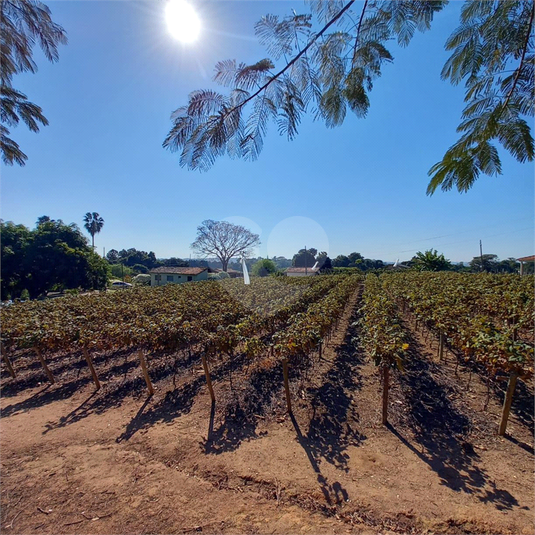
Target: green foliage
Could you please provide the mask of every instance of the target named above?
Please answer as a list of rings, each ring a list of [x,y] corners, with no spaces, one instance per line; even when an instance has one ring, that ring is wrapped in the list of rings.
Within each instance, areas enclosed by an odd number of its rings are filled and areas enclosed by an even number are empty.
[[[94,250],[94,238],[95,234],[100,233],[101,230],[104,224],[104,220],[98,213],[94,212],[93,213],[87,212],[84,217],[84,226],[92,238],[92,246]]]
[[[313,248],[311,248],[306,250],[304,249],[299,250],[298,253],[293,256],[292,262],[292,266],[297,267],[305,267],[312,268],[316,262],[316,258],[317,250]]]
[[[272,260],[268,259],[261,259],[252,266],[252,275],[260,277],[265,277],[275,273],[279,270],[276,265]]]
[[[354,252],[347,256],[343,255],[338,255],[332,262],[333,268],[337,271],[341,268],[357,268],[361,271],[366,271],[374,269],[380,269],[384,267],[383,261],[379,260],[365,259],[360,253]]]
[[[401,46],[407,45],[416,31],[428,30],[435,13],[443,8],[445,1],[365,2],[360,12],[353,10],[354,0],[344,4],[330,1],[328,9],[325,2],[311,2],[312,14],[293,14],[283,18],[267,14],[256,24],[255,30],[260,42],[272,56],[250,65],[230,60],[217,62],[214,81],[229,89],[225,95],[211,90],[197,90],[190,93],[188,104],[177,109],[172,116],[173,126],[163,143],[164,148],[180,153],[180,165],[193,169],[208,170],[222,154],[254,160],[260,155],[269,123],[274,121],[280,134],[291,140],[296,136],[302,115],[312,108],[328,127],[338,126],[344,121],[348,108],[359,117],[365,117],[369,107],[369,94],[385,63],[391,62],[393,58],[386,46],[391,39],[396,39]],[[318,31],[313,30],[314,16],[323,27]],[[276,62],[284,59],[283,63],[276,68]]]
[[[251,65],[228,60],[217,63],[214,80],[229,89],[226,95],[210,90],[198,90],[190,94],[188,104],[177,109],[172,116],[173,126],[163,143],[164,148],[180,153],[180,165],[193,169],[206,170],[223,154],[253,160],[259,157],[270,121],[276,123],[280,134],[292,139],[296,136],[302,116],[310,110],[329,127],[341,126],[349,110],[359,118],[366,117],[370,105],[369,94],[384,65],[394,60],[387,46],[394,39],[402,46],[407,46],[416,32],[428,30],[436,13],[442,10],[447,1],[367,1],[357,4],[352,0],[346,2],[315,0],[310,3],[311,13],[292,15],[282,18],[272,15],[264,16],[255,26],[256,34],[271,56]],[[465,82],[465,106],[458,129],[461,137],[429,171],[431,179],[426,193],[433,194],[439,186],[444,191],[454,187],[465,193],[482,173],[491,176],[501,174],[502,168],[496,142],[520,162],[533,161],[534,143],[528,118],[534,114],[534,75],[533,0],[466,0],[461,13],[461,24],[446,41],[446,48],[452,52],[442,71],[442,77],[454,84]],[[324,24],[317,32],[315,24]]]
[[[134,264],[136,265],[132,266],[132,271],[142,274],[147,274],[149,273],[149,269],[145,266],[141,264]]]
[[[14,75],[26,72],[36,73],[37,66],[33,58],[33,49],[37,42],[48,61],[54,62],[58,60],[58,45],[67,43],[67,38],[64,29],[52,21],[49,8],[41,2],[34,0],[8,0],[0,2],[0,33],[2,37],[0,51],[1,76],[0,81],[0,150],[3,162],[8,165],[18,164],[25,165],[27,157],[16,142],[9,137],[11,127],[16,127],[21,119],[32,132],[39,132],[39,124],[47,126],[48,122],[44,116],[40,107],[30,102],[26,95],[12,87],[12,79]]]
[[[490,272],[494,271],[494,269],[498,261],[498,256],[494,254],[485,254],[481,256],[474,257],[470,263],[470,267],[473,272],[478,272],[485,271]]]
[[[65,225],[61,220],[53,221],[49,220],[41,223],[32,231],[21,225],[16,225],[10,222],[0,224],[2,265],[2,295],[10,293],[14,296],[20,295],[23,289],[27,290],[32,298],[43,294],[53,289],[60,290],[70,288],[99,289],[105,287],[108,276],[108,265],[106,261],[94,253],[88,245],[86,239],[75,224]]]
[[[117,279],[122,279],[123,276],[131,276],[136,274],[133,269],[127,266],[120,264],[113,264],[109,266],[111,276]]]
[[[151,280],[151,276],[148,274],[140,274],[132,278],[132,282],[134,285],[143,286],[150,286]]]
[[[520,269],[520,264],[514,258],[510,258],[500,261],[497,255],[493,254],[485,254],[481,256],[474,257],[470,263],[470,271],[477,273],[483,271],[491,273],[519,273]],[[524,267],[524,273],[533,273],[533,269],[529,270],[530,266],[528,262]]]
[[[30,299],[30,295],[28,290],[27,289],[23,289],[21,293],[20,298],[22,300],[28,300]]]
[[[140,265],[144,266],[150,270],[151,269],[165,265],[172,266],[187,267],[188,263],[180,259],[172,258],[162,262],[157,260],[154,251],[147,252],[133,248],[129,248],[128,250],[123,249],[119,251],[112,249],[107,253],[106,257],[110,264],[122,264],[131,268],[136,265]]]
[[[445,191],[455,187],[461,192],[466,192],[481,174],[492,176],[501,174],[502,168],[498,151],[491,141],[497,141],[519,162],[534,161],[534,143],[530,126],[525,120],[526,116],[534,117],[534,45],[533,26],[534,6],[532,1],[518,0],[465,2],[461,15],[461,24],[447,40],[446,49],[453,52],[442,70],[442,77],[456,84],[465,81],[465,108],[462,115],[462,121],[457,130],[461,135],[460,139],[448,150],[442,160],[433,166],[429,172],[431,179],[427,192],[432,195],[438,187]]]
[[[331,261],[330,257],[326,256],[325,257],[320,260],[319,259],[320,268],[322,272],[331,272],[333,269],[332,261]]]
[[[438,254],[437,250],[430,249],[423,252],[417,252],[412,261],[413,265],[420,271],[445,271],[453,269],[450,261],[445,258],[443,254]]]
[[[363,296],[363,305],[361,309],[363,333],[363,341],[369,355],[373,359],[376,366],[396,368],[403,371],[403,363],[406,351],[409,346],[406,342],[407,336],[397,310],[396,304],[390,299],[377,276],[369,273],[366,278]]]
[[[448,344],[462,353],[465,362],[473,360],[484,365],[493,374],[499,370],[509,372],[514,371],[527,379],[533,375],[533,345],[529,341],[529,333],[532,329],[534,308],[533,277],[513,275],[478,273],[419,273],[407,271],[383,276],[383,286],[393,302],[397,302],[409,310],[414,319],[446,337]],[[527,334],[518,337],[523,332]]]
[[[13,297],[19,296],[24,288],[25,289],[29,274],[25,253],[32,242],[32,233],[28,228],[23,225],[16,225],[12,222],[0,222],[0,228],[1,258],[2,263],[1,270],[1,290],[2,300],[6,298],[8,294]]]

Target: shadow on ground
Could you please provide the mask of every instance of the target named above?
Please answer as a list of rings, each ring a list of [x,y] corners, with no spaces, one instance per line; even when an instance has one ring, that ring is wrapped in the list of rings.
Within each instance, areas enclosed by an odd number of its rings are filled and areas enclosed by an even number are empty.
[[[423,348],[410,333],[408,341],[410,349],[407,356],[405,372],[397,374],[406,410],[393,416],[402,426],[407,425],[412,429],[417,447],[398,432],[394,426],[389,424],[389,429],[439,476],[442,484],[454,490],[472,494],[484,502],[492,502],[498,510],[510,510],[519,503],[508,491],[498,489],[489,478],[486,472],[478,466],[479,457],[469,439],[471,424],[469,417],[454,406],[449,399],[463,394],[462,387],[453,379],[445,374],[442,367],[424,357]]]

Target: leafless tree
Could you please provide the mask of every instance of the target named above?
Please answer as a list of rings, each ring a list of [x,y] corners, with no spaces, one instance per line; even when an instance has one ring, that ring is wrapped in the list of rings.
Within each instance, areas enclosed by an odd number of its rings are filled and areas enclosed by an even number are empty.
[[[238,256],[247,256],[252,252],[253,248],[260,244],[259,235],[253,233],[244,227],[223,221],[204,220],[197,230],[197,236],[191,247],[194,252],[207,256],[211,255],[216,257],[221,261],[223,270],[227,271],[228,264],[231,258]]]

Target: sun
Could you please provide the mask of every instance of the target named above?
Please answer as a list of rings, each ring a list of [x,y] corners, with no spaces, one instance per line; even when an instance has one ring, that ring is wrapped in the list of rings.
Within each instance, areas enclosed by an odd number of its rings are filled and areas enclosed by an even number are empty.
[[[165,9],[165,15],[167,24],[169,31],[174,38],[184,43],[191,43],[197,40],[201,26],[200,19],[192,6],[184,0],[169,0]]]

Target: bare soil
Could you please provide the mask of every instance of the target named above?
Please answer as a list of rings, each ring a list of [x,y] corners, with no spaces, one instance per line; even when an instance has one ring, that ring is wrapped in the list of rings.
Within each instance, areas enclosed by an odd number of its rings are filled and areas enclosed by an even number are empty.
[[[456,371],[456,357],[448,351],[444,362],[436,361],[437,340],[414,329],[409,319],[410,353],[405,373],[393,373],[388,427],[380,425],[381,387],[377,370],[359,348],[358,295],[353,296],[338,327],[323,353],[290,369],[293,415],[286,415],[281,366],[269,357],[251,366],[241,357],[212,363],[216,405],[212,407],[199,360],[193,355],[151,358],[148,363],[157,393],[148,399],[136,355],[95,355],[95,364],[104,387],[96,393],[81,355],[61,355],[50,363],[58,383],[50,387],[33,355],[20,356],[14,363],[19,375],[13,380],[2,371],[1,430],[1,533],[87,534],[146,533],[488,533],[533,534],[533,386],[519,382],[506,437],[496,436],[505,384],[497,383],[488,391],[483,376],[461,365]]]

